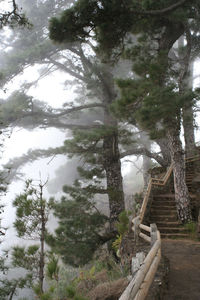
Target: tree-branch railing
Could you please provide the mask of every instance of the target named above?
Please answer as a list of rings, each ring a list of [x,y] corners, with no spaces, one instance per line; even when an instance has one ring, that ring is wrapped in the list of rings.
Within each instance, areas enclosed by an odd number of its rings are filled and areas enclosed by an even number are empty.
[[[157,229],[156,224],[151,224],[150,227],[142,224],[138,224],[136,229],[138,236],[151,243],[151,248],[144,260],[141,263],[140,267],[135,274],[133,272],[133,277],[129,284],[119,299],[120,300],[144,300],[148,293],[150,287],[152,283],[160,261],[161,257],[161,242],[160,233]],[[140,230],[147,231],[150,235],[140,232]]]
[[[142,224],[149,199],[153,185],[161,186],[165,186],[169,179],[172,173],[173,169],[173,164],[171,164],[166,173],[162,179],[154,178],[150,178],[148,185],[143,201],[140,211],[139,215],[132,220],[133,225],[132,230],[134,231],[135,241],[137,245],[139,237],[151,244],[151,248],[146,257],[135,274],[133,272],[133,277],[129,284],[119,299],[120,300],[144,300],[146,297],[155,275],[161,258],[161,242],[160,233],[157,229],[156,223],[149,226]],[[196,155],[185,159],[185,163],[188,163],[200,160],[200,155]]]
[[[146,209],[148,203],[152,188],[153,185],[158,186],[165,186],[169,179],[172,173],[173,169],[173,164],[171,164],[168,169],[163,178],[151,178],[149,181],[147,188],[139,214],[141,224],[143,221]],[[185,159],[185,163],[189,163],[194,162],[200,160],[200,155],[198,154],[199,155],[192,156]],[[134,220],[133,221],[134,223]]]

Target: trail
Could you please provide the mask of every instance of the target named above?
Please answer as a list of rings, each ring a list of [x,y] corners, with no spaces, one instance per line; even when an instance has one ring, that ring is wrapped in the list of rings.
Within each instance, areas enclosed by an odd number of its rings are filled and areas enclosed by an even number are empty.
[[[170,261],[169,286],[169,291],[165,296],[163,300],[200,300],[200,242],[197,242],[189,240],[167,240],[162,239],[162,254],[166,256]]]

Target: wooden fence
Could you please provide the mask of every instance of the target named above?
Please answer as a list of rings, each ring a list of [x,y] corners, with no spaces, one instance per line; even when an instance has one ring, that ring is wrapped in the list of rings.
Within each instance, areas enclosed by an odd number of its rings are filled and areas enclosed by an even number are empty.
[[[171,164],[163,178],[159,179],[155,178],[151,178],[148,185],[143,201],[140,211],[138,216],[132,220],[133,225],[132,230],[134,231],[135,239],[136,244],[137,244],[139,237],[143,239],[151,244],[151,248],[147,255],[145,259],[139,262],[139,267],[136,273],[133,277],[129,284],[119,299],[120,300],[144,300],[148,293],[150,287],[152,283],[160,261],[161,257],[161,242],[160,233],[157,229],[156,224],[151,224],[150,227],[142,224],[147,206],[150,196],[153,185],[161,186],[165,186],[171,175],[173,170],[173,164]],[[200,154],[192,157],[185,159],[185,163],[188,163],[200,160]],[[141,230],[147,232],[145,233],[141,232]]]
[[[135,222],[135,232],[142,238],[150,243],[151,243],[151,248],[144,260],[144,261],[140,262],[141,265],[139,269],[119,299],[120,300],[144,300],[148,293],[150,287],[152,283],[160,261],[161,257],[161,241],[160,234],[157,228],[156,224],[151,224],[150,227],[139,223]],[[140,232],[140,230],[150,233],[150,237],[148,234]]]

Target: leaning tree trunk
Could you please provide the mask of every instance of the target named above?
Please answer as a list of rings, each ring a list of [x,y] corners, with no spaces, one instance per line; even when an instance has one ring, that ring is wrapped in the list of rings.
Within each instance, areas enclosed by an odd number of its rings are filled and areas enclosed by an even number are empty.
[[[184,42],[185,38],[183,35],[179,38],[178,42],[179,52],[179,58],[182,63],[181,64],[182,76],[180,76],[179,85],[179,89],[180,93],[188,92],[187,91],[187,90],[191,90],[193,87],[193,71],[194,63],[191,59],[191,49],[189,45],[187,50],[187,54],[183,52]],[[184,133],[185,147],[185,151],[186,157],[190,157],[195,155],[196,147],[195,143],[194,126],[194,114],[192,106],[192,104],[189,100],[189,102],[185,104],[182,110],[183,124]]]
[[[182,223],[190,222],[192,219],[190,205],[190,199],[188,189],[185,180],[185,168],[182,147],[179,135],[179,130],[174,121],[174,127],[172,127],[168,128],[167,133],[169,144],[170,149],[171,161],[173,164],[174,185],[175,193],[175,198],[178,218],[182,221]]]
[[[105,106],[104,111],[104,124],[106,132],[103,138],[103,166],[105,170],[109,204],[110,216],[110,228],[111,232],[116,231],[116,223],[118,220],[119,215],[125,208],[124,196],[123,187],[123,182],[121,172],[121,165],[119,149],[118,134],[118,123],[116,119],[113,115],[110,110],[110,105],[115,101],[117,96],[115,88],[115,83],[113,75],[113,66],[109,61],[105,64],[104,62],[102,65],[101,71],[98,75],[101,82],[102,92],[102,102]]]
[[[168,167],[171,163],[170,149],[169,148],[168,139],[166,137],[162,137],[164,138],[156,139],[156,143],[159,145],[163,159],[165,163],[166,164],[162,166]]]
[[[194,126],[194,115],[193,108],[191,103],[189,103],[183,107],[183,127],[184,131],[185,149],[186,157],[190,157],[195,155],[196,147],[195,143]],[[192,89],[193,85],[193,62],[191,62],[189,66],[189,68],[188,72],[184,81],[184,85],[183,89],[185,88]]]
[[[105,111],[105,124],[107,124],[107,134],[105,134],[103,141],[103,164],[106,174],[106,178],[108,194],[109,201],[110,217],[110,221],[111,231],[116,231],[116,222],[120,213],[125,209],[124,197],[123,188],[123,184],[121,172],[121,166],[120,155],[118,145],[118,133],[116,121],[109,113],[108,111]]]
[[[43,286],[44,280],[44,276],[45,258],[44,247],[45,237],[46,227],[45,208],[45,203],[43,199],[43,187],[44,186],[40,185],[40,213],[41,221],[40,240],[40,252],[39,271],[39,282],[40,292],[43,293],[44,291]]]
[[[143,165],[142,169],[143,173],[144,189],[143,188],[144,192],[145,192],[147,188],[148,184],[149,181],[151,176],[149,171],[152,166],[152,163],[151,158],[146,155],[143,155],[142,157],[143,161]],[[149,137],[146,133],[142,131],[140,135],[143,144],[146,150],[147,149],[150,153],[151,151],[151,142]]]
[[[194,118],[193,111],[192,107],[184,107],[183,110],[183,127],[184,131],[185,149],[186,157],[191,157],[195,155],[196,149],[194,131]]]
[[[144,192],[146,191],[148,184],[149,181],[151,176],[150,177],[150,173],[149,171],[152,166],[152,162],[150,158],[144,155],[142,156],[143,160],[143,169],[142,167],[143,173],[144,188]]]

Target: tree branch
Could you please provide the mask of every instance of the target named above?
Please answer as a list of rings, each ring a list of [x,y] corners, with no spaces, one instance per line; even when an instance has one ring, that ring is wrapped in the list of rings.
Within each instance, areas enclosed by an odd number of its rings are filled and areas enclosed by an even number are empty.
[[[71,109],[67,109],[59,113],[52,115],[54,114],[46,114],[45,112],[44,116],[52,118],[57,118],[73,112],[75,112],[86,109],[90,108],[94,108],[99,107],[104,108],[105,106],[103,104],[99,103],[94,103],[92,104],[85,105],[69,108]]]
[[[53,64],[58,67],[60,67],[58,68],[66,72],[72,76],[84,82],[86,82],[85,78],[83,78],[85,77],[80,75],[80,74],[73,71],[72,70],[61,63],[51,58],[49,58],[48,61],[49,62]]]
[[[184,3],[188,1],[189,0],[180,0],[180,1],[166,8],[159,10],[151,10],[147,11],[141,10],[133,10],[133,13],[137,13],[141,15],[147,15],[152,16],[161,15],[169,13],[173,11],[184,4]]]
[[[185,57],[183,59],[183,69],[180,73],[179,80],[178,79],[179,83],[180,90],[181,90],[183,85],[184,85],[184,80],[185,78],[188,74],[189,66],[191,55],[192,46],[191,41],[191,34],[190,30],[186,27],[185,32],[186,32],[187,48]],[[184,90],[184,87],[183,88]]]
[[[0,28],[1,28],[6,25],[14,25],[14,22],[16,22],[20,25],[26,26],[30,27],[31,25],[28,21],[28,20],[23,14],[19,13],[19,10],[15,0],[12,0],[12,3],[13,9],[14,10],[3,13],[0,14]]]
[[[135,148],[137,149],[132,149],[124,152],[120,154],[120,158],[123,158],[127,156],[134,155],[145,155],[150,158],[154,159],[162,166],[166,166],[166,162],[164,160],[159,154],[151,152],[145,148]]]

